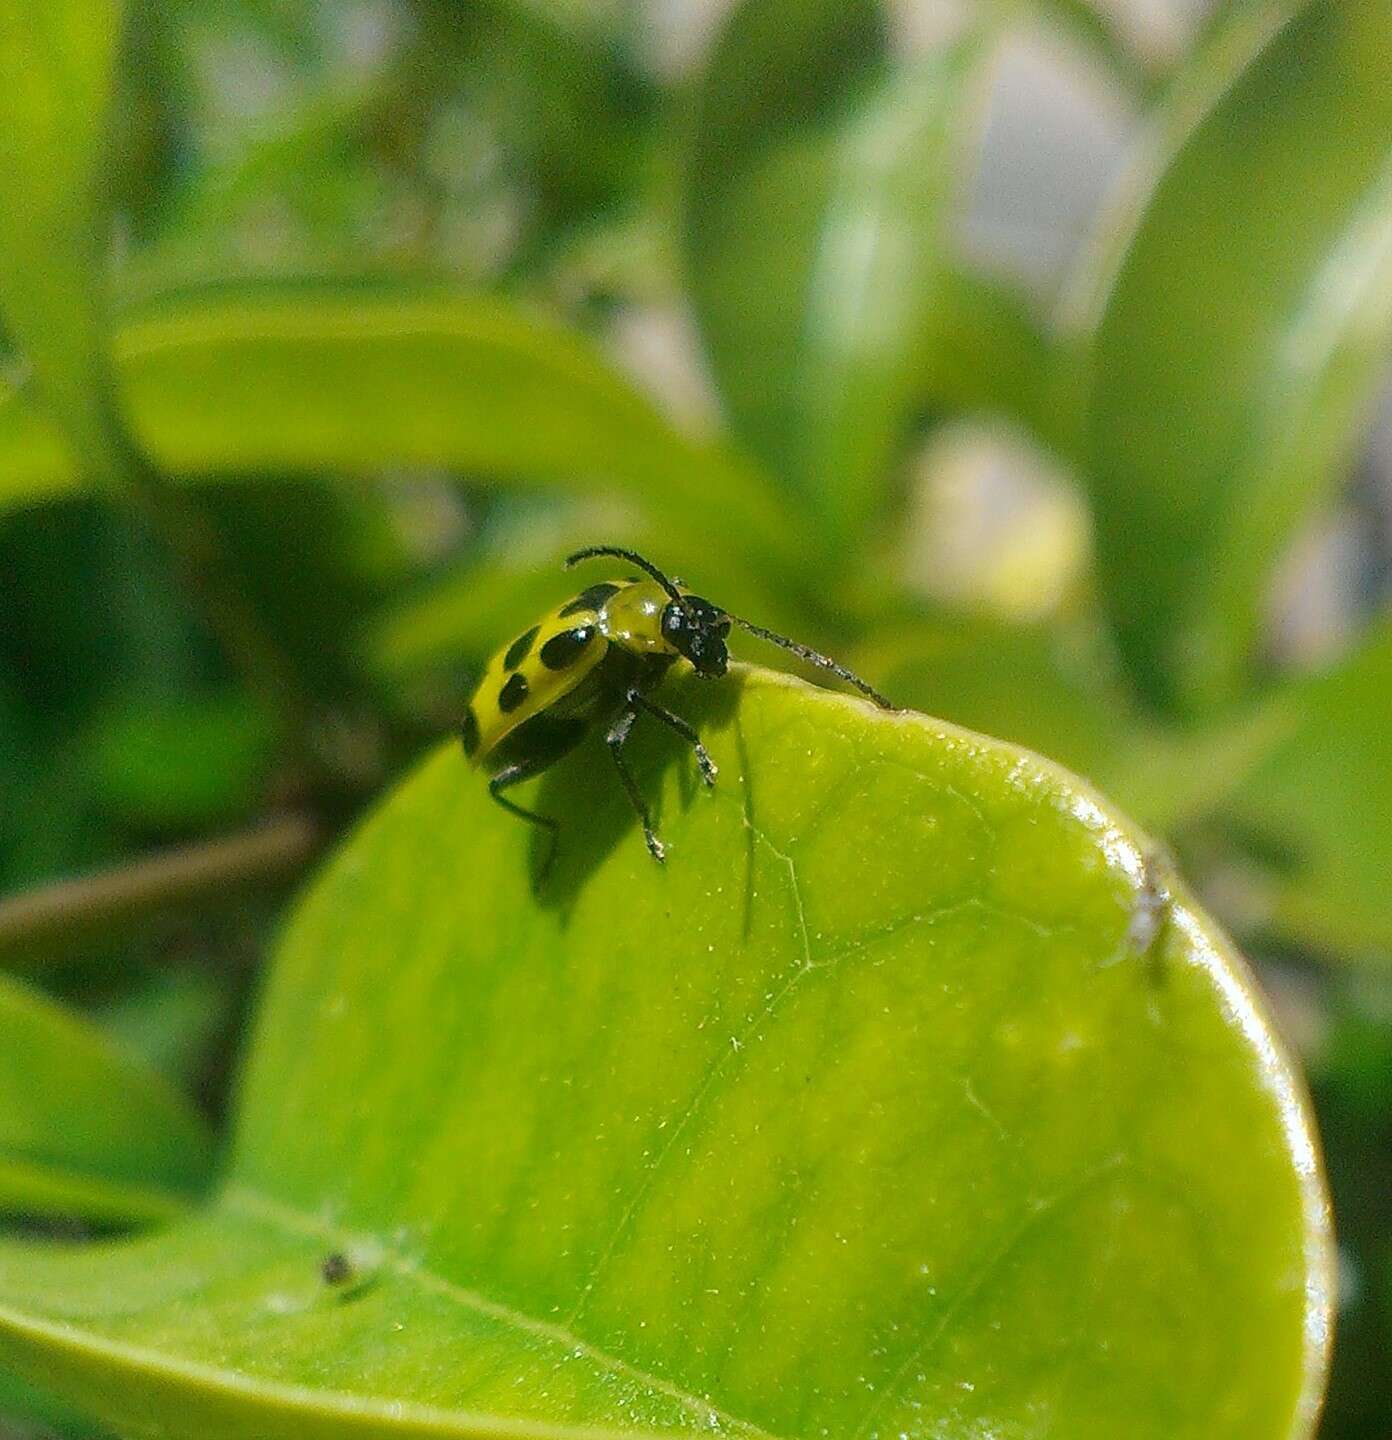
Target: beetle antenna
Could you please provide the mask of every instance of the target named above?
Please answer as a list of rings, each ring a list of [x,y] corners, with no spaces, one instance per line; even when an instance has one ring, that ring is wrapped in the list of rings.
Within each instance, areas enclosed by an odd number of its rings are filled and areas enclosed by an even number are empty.
[[[729,618],[744,630],[791,652],[808,662],[833,673],[854,687],[883,709],[892,710],[897,709],[889,700],[847,668],[825,655],[777,633],[730,613]]]
[[[684,611],[691,614],[691,606],[672,581],[652,563],[634,551],[614,546],[601,545],[584,548],[568,556],[564,562],[567,569],[587,559],[601,557],[615,557],[636,565],[658,582],[674,601],[681,605]]]

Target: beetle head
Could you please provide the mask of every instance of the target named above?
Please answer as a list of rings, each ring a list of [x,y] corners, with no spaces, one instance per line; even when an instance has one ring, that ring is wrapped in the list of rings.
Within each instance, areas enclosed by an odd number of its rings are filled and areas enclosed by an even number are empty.
[[[686,594],[680,601],[674,600],[665,607],[661,620],[663,637],[674,649],[691,663],[698,675],[708,679],[725,675],[728,660],[727,637],[731,627],[730,619],[724,612],[702,598]]]

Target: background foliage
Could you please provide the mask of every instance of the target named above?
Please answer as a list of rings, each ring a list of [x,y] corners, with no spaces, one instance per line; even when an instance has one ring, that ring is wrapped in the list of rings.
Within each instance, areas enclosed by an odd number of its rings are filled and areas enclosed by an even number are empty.
[[[750,0],[723,11],[596,0],[338,0],[140,1],[117,28],[114,4],[52,4],[0,19],[0,357],[0,934],[8,1012],[27,1034],[86,1021],[79,1049],[133,1145],[153,1105],[177,1140],[153,1168],[129,1152],[79,1157],[89,1188],[55,1205],[63,1176],[0,1171],[8,1211],[61,1210],[88,1225],[167,1214],[207,1173],[209,1140],[178,1091],[219,1124],[246,1009],[286,888],[430,738],[451,727],[482,656],[523,617],[569,590],[558,557],[596,537],[647,545],[723,601],[844,653],[901,702],[1036,748],[1089,777],[1169,843],[1203,898],[1258,964],[1309,1073],[1329,1154],[1346,1278],[1327,1436],[1381,1435],[1392,1404],[1392,1246],[1384,1203],[1392,1181],[1392,627],[1392,461],[1380,412],[1392,315],[1392,18],[1374,0],[1254,0],[1148,32],[1128,12],[1057,0],[964,9]]]

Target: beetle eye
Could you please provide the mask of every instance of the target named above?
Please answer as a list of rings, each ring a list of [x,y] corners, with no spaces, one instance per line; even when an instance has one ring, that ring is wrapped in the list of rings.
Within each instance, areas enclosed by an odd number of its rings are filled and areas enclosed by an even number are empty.
[[[664,632],[675,635],[681,632],[686,626],[686,618],[680,606],[675,602],[671,602],[665,609],[662,620],[662,627]]]

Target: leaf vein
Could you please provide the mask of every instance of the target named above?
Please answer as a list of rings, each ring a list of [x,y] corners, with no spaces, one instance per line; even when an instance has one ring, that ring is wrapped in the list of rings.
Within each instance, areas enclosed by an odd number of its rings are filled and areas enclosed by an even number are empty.
[[[587,1358],[600,1367],[673,1400],[705,1427],[717,1422],[740,1431],[751,1440],[780,1440],[771,1432],[727,1412],[709,1400],[595,1346],[561,1324],[540,1320],[441,1276],[411,1256],[384,1244],[380,1264],[398,1277],[474,1312]],[[230,1209],[336,1247],[352,1242],[351,1234],[246,1186],[232,1186],[223,1192],[222,1203]]]

